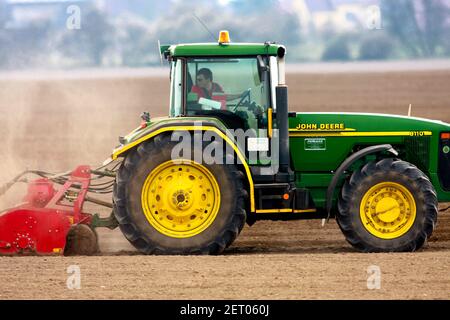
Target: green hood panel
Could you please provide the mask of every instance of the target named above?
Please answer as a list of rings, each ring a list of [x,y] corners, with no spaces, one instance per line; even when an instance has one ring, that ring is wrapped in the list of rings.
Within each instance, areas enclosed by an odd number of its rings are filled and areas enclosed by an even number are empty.
[[[450,125],[444,122],[412,117],[378,114],[350,113],[297,113],[295,117],[289,117],[290,150],[294,169],[301,172],[330,172],[336,170],[343,161],[355,150],[355,146],[361,147],[380,144],[390,144],[404,152],[403,157],[416,165],[424,171],[437,172],[437,158],[440,132],[450,132]]]
[[[311,131],[322,131],[329,132],[333,131],[380,132],[411,131],[429,131],[450,130],[450,125],[441,121],[412,117],[380,114],[358,113],[297,113],[295,118],[289,118],[289,127],[291,132],[298,131],[310,132]]]

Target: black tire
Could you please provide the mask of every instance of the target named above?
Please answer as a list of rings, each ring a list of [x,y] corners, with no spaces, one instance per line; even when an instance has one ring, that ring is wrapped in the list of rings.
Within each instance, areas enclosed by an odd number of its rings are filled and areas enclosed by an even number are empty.
[[[87,225],[83,224],[78,224],[71,227],[67,236],[66,244],[64,252],[64,255],[68,256],[81,255],[87,255],[87,256],[96,254],[99,250],[98,243],[98,237],[96,231]]]
[[[349,243],[356,248],[364,252],[406,252],[419,250],[431,235],[437,223],[438,204],[435,189],[425,174],[412,164],[404,161],[393,159],[384,159],[378,162],[370,162],[357,171],[345,182],[339,198],[338,205],[337,221],[339,226]],[[411,227],[404,234],[392,239],[383,239],[372,234],[363,224],[360,214],[360,206],[365,194],[371,187],[383,182],[391,182],[399,184],[406,188],[413,196],[416,207],[416,217]]]
[[[171,141],[170,135],[160,135],[149,141],[144,142],[128,154],[119,169],[114,187],[114,214],[124,235],[141,253],[148,254],[186,255],[197,254],[219,254],[234,241],[244,226],[246,218],[245,203],[248,194],[243,185],[244,174],[234,165],[208,164],[201,164],[208,169],[218,182],[221,198],[220,205],[217,215],[212,223],[200,233],[187,238],[176,238],[165,235],[154,228],[149,222],[145,216],[140,199],[144,181],[157,166],[171,159],[171,152],[176,143]],[[220,143],[216,141],[212,143]]]

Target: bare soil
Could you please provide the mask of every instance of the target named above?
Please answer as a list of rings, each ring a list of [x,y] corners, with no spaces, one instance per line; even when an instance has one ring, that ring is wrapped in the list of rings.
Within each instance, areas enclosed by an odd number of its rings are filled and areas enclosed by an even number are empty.
[[[440,214],[438,226],[429,242],[421,251],[413,253],[365,254],[356,252],[345,240],[335,222],[331,221],[321,228],[321,220],[278,222],[264,221],[245,228],[234,244],[222,256],[140,256],[117,230],[99,230],[101,254],[91,257],[0,257],[0,299],[251,299],[450,299],[450,211]],[[168,107],[168,77],[113,77],[58,78],[41,77],[17,78],[0,77],[0,135],[2,139],[2,160],[0,164],[0,186],[26,168],[35,168],[57,172],[69,170],[81,163],[95,166],[107,158],[112,148],[118,144],[117,138],[140,124],[139,113],[149,110],[153,117],[166,115]],[[405,72],[288,74],[290,109],[300,111],[366,112],[406,114],[410,102],[413,106],[413,115],[426,117],[450,122],[450,70]],[[15,187],[5,196],[0,199],[0,210],[20,202],[25,190],[23,185]],[[66,269],[71,265],[79,265],[81,272],[81,290],[69,290],[65,284],[69,276]],[[379,266],[381,273],[381,289],[369,290],[367,284],[369,266]],[[108,211],[98,211],[106,215]]]

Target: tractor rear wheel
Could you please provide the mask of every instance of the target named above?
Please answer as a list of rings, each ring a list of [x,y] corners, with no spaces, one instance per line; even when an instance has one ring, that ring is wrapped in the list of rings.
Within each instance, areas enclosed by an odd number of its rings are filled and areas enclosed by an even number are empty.
[[[219,254],[233,242],[244,226],[246,218],[245,201],[247,194],[243,186],[243,174],[234,165],[198,163],[187,158],[172,160],[171,153],[176,143],[172,142],[169,135],[162,135],[143,143],[128,155],[119,169],[114,188],[114,212],[121,230],[127,239],[140,251],[145,254]]]
[[[435,189],[425,174],[413,165],[405,161],[390,159],[384,159],[376,163],[371,161],[360,170],[353,173],[349,180],[345,182],[339,199],[338,206],[337,222],[349,243],[361,251],[368,252],[414,251],[420,248],[431,235],[437,222],[438,205]]]

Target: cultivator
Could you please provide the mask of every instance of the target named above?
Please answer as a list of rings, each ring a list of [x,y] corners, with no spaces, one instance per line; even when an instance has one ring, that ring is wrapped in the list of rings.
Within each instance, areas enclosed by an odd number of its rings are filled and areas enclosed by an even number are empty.
[[[81,165],[71,172],[55,175],[41,171],[25,171],[10,182],[0,188],[0,197],[14,185],[19,182],[28,182],[28,190],[24,199],[24,203],[0,213],[0,255],[36,254],[41,255],[64,255],[81,254],[86,255],[93,254],[98,251],[97,236],[94,229],[101,226],[113,229],[118,225],[112,214],[109,218],[100,218],[98,214],[87,213],[82,209],[86,201],[111,208],[113,204],[88,196],[88,193],[106,194],[112,192],[116,167],[109,169],[102,167],[93,170],[89,166]],[[31,174],[39,176],[39,178],[29,181],[24,177]]]

